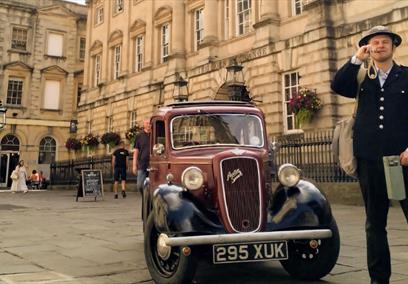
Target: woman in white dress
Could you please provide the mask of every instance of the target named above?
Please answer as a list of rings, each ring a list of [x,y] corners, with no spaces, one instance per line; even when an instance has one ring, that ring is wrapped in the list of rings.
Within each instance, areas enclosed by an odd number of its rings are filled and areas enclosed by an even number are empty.
[[[15,170],[17,173],[18,177],[17,179],[13,179],[11,187],[11,192],[16,193],[14,192],[22,191],[25,193],[29,192],[28,191],[28,188],[26,184],[27,176],[26,168],[25,168],[23,159],[21,160],[16,167]]]

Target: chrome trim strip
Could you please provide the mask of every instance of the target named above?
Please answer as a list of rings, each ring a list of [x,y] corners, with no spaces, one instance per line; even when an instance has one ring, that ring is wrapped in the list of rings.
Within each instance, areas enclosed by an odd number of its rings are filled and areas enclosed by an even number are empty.
[[[308,230],[286,231],[265,232],[245,233],[229,234],[207,235],[196,236],[180,237],[169,237],[165,234],[161,234],[159,238],[163,238],[166,245],[169,246],[181,246],[198,245],[221,244],[225,244],[235,242],[239,242],[243,243],[247,242],[264,241],[283,241],[287,240],[310,239],[320,239],[331,238],[333,234],[330,229],[318,229],[314,230]]]

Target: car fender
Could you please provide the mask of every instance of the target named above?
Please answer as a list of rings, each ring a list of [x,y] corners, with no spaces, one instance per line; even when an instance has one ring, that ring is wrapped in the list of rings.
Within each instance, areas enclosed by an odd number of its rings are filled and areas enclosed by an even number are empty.
[[[194,197],[186,190],[181,186],[170,184],[162,184],[154,191],[152,199],[153,211],[155,218],[155,225],[157,230],[162,233],[179,234],[211,234],[218,233],[224,229],[221,224],[212,220],[207,216],[210,213],[198,208],[194,201]]]
[[[311,182],[304,180],[300,180],[296,186],[288,188],[282,185],[279,185],[272,198],[271,203],[268,209],[267,231],[276,230],[280,230],[292,228],[326,228],[332,223],[332,215],[330,206],[328,201],[324,194]]]

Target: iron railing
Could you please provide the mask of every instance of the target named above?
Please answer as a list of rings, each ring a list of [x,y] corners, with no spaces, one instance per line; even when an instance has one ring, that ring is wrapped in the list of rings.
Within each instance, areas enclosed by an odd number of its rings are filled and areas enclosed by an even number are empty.
[[[319,132],[300,134],[286,135],[274,138],[273,140],[278,141],[281,145],[280,151],[275,156],[275,162],[276,168],[285,163],[292,163],[301,169],[304,177],[312,179],[317,182],[355,182],[355,179],[346,175],[341,169],[338,164],[334,159],[331,150],[331,144],[333,131],[327,131],[325,132]],[[113,182],[113,174],[111,166],[111,156],[106,156],[102,157],[92,157],[65,161],[61,161],[51,164],[50,175],[52,185],[69,185],[78,183],[79,169],[101,169],[104,181],[109,182]],[[136,177],[130,173],[131,167],[128,168],[128,181],[136,181]],[[129,166],[132,162],[132,156],[129,160]]]
[[[73,185],[78,183],[79,174],[81,169],[99,169],[102,171],[103,181],[106,182],[113,182],[113,173],[111,163],[111,156],[105,156],[101,157],[90,157],[71,160],[60,161],[50,164],[50,180],[52,185]],[[131,168],[129,165],[127,174],[127,181],[136,181],[136,176],[131,174]],[[129,162],[130,166],[132,163],[132,158],[130,156]]]
[[[346,175],[334,158],[331,149],[333,131],[322,131],[320,132],[306,133],[281,136],[273,139],[280,143],[281,147],[275,158],[275,162],[277,166],[286,163],[291,163],[302,169],[302,176],[312,179],[317,182],[355,182],[355,179]]]

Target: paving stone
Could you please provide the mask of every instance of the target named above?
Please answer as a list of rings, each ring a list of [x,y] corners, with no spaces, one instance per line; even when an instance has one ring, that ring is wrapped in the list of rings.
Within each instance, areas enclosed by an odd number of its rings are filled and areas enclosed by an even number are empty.
[[[38,284],[42,282],[68,284],[108,284],[153,283],[144,260],[142,224],[140,220],[140,195],[130,192],[126,200],[113,200],[112,193],[107,192],[104,201],[74,201],[74,193],[69,191],[46,191],[23,195],[1,194],[1,204],[8,204],[7,210],[1,210],[0,219],[0,284],[8,283]],[[307,282],[311,284],[319,283],[364,284],[369,283],[369,277],[367,272],[364,224],[364,208],[336,204],[332,206],[341,234],[341,249],[338,263],[329,275],[323,278],[323,282]],[[201,262],[194,283],[264,283],[299,284],[303,282],[290,277],[281,266],[279,262],[234,265],[214,265]],[[393,267],[392,283],[408,283],[408,227],[399,207],[390,208],[389,227],[389,237]]]

